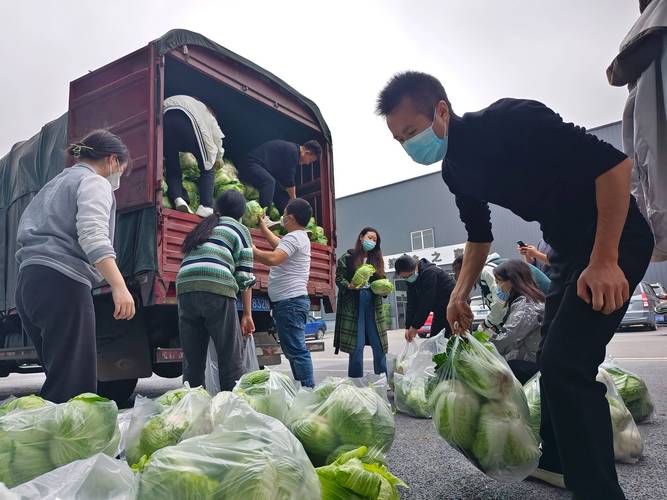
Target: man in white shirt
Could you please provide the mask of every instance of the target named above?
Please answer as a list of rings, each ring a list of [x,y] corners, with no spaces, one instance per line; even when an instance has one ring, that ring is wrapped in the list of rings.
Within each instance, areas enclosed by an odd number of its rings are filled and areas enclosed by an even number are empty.
[[[293,375],[305,387],[314,387],[312,359],[305,343],[305,326],[310,308],[307,286],[310,270],[311,246],[305,227],[312,216],[312,208],[306,200],[297,198],[290,202],[284,210],[283,225],[289,233],[281,239],[271,232],[267,225],[267,217],[261,219],[259,227],[262,233],[272,247],[271,251],[261,250],[253,246],[255,260],[270,267],[268,292],[282,350],[290,363]]]

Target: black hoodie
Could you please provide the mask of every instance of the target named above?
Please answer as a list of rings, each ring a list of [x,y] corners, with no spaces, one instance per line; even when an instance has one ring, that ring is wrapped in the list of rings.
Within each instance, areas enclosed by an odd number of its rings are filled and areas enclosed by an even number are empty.
[[[406,328],[412,327],[418,330],[423,326],[430,312],[445,309],[455,285],[454,280],[449,276],[447,272],[425,259],[421,259],[418,264],[418,270],[419,274],[417,279],[413,284],[408,283],[408,299],[406,315]]]

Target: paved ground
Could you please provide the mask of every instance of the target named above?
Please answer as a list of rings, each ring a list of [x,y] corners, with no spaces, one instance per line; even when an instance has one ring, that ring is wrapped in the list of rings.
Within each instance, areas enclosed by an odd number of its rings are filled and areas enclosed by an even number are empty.
[[[435,432],[431,421],[411,418],[398,413],[396,417],[397,436],[388,458],[392,471],[410,484],[410,489],[402,492],[402,499],[553,499],[570,498],[570,494],[530,480],[519,484],[501,484],[488,478],[474,468],[459,454],[447,445]],[[654,332],[618,332],[607,350],[619,363],[645,377],[657,407],[656,415],[647,423],[639,425],[645,447],[643,459],[636,465],[617,465],[622,485],[629,499],[667,499],[667,376],[667,327]],[[329,375],[345,376],[347,372],[347,354],[333,355],[332,337],[326,335],[326,352],[313,354],[317,381]],[[11,394],[23,395],[38,391],[44,375],[13,375],[0,381],[0,400]],[[136,392],[149,396],[156,396],[178,385],[180,380],[155,377],[140,381]],[[403,346],[402,331],[390,332],[390,352],[399,353]],[[367,349],[365,364],[367,372],[372,372],[371,349]],[[276,369],[289,371],[289,366],[284,363]]]

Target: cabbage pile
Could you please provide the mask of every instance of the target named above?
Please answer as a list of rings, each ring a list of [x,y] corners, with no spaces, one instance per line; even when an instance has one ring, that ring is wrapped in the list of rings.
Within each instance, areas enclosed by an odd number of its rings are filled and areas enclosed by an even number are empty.
[[[364,446],[345,452],[331,464],[316,469],[322,488],[322,500],[340,500],[347,499],[370,500],[399,500],[397,486],[408,487],[403,481],[392,474],[388,469],[379,453],[375,452],[369,452],[368,448]]]
[[[221,393],[211,402],[217,413],[213,419],[220,423],[211,434],[186,439],[177,445],[161,449],[137,467],[139,471],[137,500],[163,500],[171,498],[182,500],[211,500],[220,498],[241,499],[321,499],[321,491],[317,474],[299,442],[282,423],[270,417],[257,413],[239,398],[228,393]]]
[[[449,340],[445,352],[434,356],[439,381],[432,390],[428,390],[433,411],[433,419],[436,430],[448,443],[460,451],[484,473],[500,481],[519,481],[531,474],[537,467],[540,456],[539,443],[530,428],[529,411],[522,387],[513,375],[508,365],[483,333],[464,336],[454,336]]]
[[[375,267],[370,264],[364,264],[357,269],[354,274],[351,282],[354,287],[359,288],[363,287],[367,285],[370,279],[376,271]]]
[[[237,383],[232,392],[246,400],[255,411],[275,418],[286,423],[287,414],[297,392],[296,384],[290,377],[280,372],[265,369],[246,373]]]
[[[394,291],[394,287],[392,283],[387,279],[381,279],[371,282],[370,286],[372,293],[386,297]]]
[[[347,379],[329,378],[312,390],[302,389],[298,392],[288,416],[290,429],[301,442],[314,465],[324,465],[339,456],[342,451],[349,451],[351,447],[367,446],[384,452],[390,449],[395,433],[395,421],[386,394],[386,382],[383,376],[373,387],[366,383],[364,379]],[[384,398],[379,394],[384,392]]]
[[[157,450],[176,444],[186,438],[203,434],[210,432],[212,427],[210,419],[210,406],[211,398],[207,391],[201,387],[192,389],[187,385],[185,387],[169,391],[155,401],[140,396],[136,398],[135,404],[127,433],[125,453],[129,464],[134,465],[140,462],[143,457],[149,458]]]
[[[654,405],[645,382],[637,375],[624,369],[612,362],[608,361],[601,365],[611,377],[617,390],[625,405],[630,412],[636,423],[642,422],[650,417],[654,410]]]
[[[309,237],[311,242],[313,242],[324,245],[328,245],[328,240],[322,227],[317,225],[315,218],[311,217],[311,218],[305,229],[309,232]]]
[[[0,419],[0,481],[11,487],[23,483],[52,470],[77,460],[87,458],[101,452],[112,456],[116,454],[120,437],[117,422],[118,409],[114,402],[93,394],[85,393],[62,404],[55,405],[35,396],[14,399],[3,404]]]
[[[254,228],[258,227],[260,219],[264,216],[264,210],[257,201],[248,201],[246,204],[246,209],[244,214],[242,218],[242,222],[246,227],[250,228]]]

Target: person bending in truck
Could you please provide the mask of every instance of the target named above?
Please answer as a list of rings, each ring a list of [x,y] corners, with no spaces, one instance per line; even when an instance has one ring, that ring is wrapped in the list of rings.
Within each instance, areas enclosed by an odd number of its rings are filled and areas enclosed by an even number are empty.
[[[245,200],[242,194],[235,190],[227,190],[217,199],[214,213],[202,220],[185,238],[182,248],[184,257],[176,279],[180,338],[184,356],[183,365],[183,381],[194,387],[203,386],[209,338],[213,340],[218,360],[220,387],[223,392],[232,390],[236,381],[244,374],[242,336],[249,336],[255,331],[251,314],[252,306],[252,286],[254,285],[252,239],[248,229],[239,222],[245,211]],[[236,296],[242,292],[243,315],[240,325],[236,305]]]
[[[119,137],[105,130],[96,130],[67,149],[76,162],[43,186],[24,211],[18,227],[16,260],[19,266],[16,295],[16,304],[23,330],[32,341],[47,377],[40,392],[43,398],[56,403],[62,403],[81,393],[97,393],[97,356],[95,311],[91,289],[105,279],[111,289],[114,308],[113,316],[117,320],[131,320],[135,314],[135,303],[118,268],[113,244],[116,209],[114,193],[129,163],[129,151]]]
[[[412,341],[427,319],[429,314],[433,311],[433,318],[430,336],[432,337],[444,330],[446,337],[450,337],[452,333],[451,327],[447,320],[446,312],[455,283],[446,271],[424,259],[418,260],[411,256],[403,255],[397,259],[394,266],[397,274],[408,282],[408,286],[405,337],[407,341]]]
[[[538,363],[540,369],[542,456],[535,477],[572,490],[576,498],[604,498],[608,500],[625,499],[616,474],[611,421],[603,384],[595,382],[599,364],[604,360],[606,347],[627,309],[630,295],[646,272],[654,245],[652,233],[630,192],[632,161],[617,149],[562,118],[539,101],[503,98],[482,110],[459,116],[454,113],[442,83],[432,76],[414,71],[395,75],[379,94],[377,112],[385,118],[390,132],[414,161],[426,165],[442,161],[442,177],[451,191],[468,234],[462,270],[449,302],[447,317],[457,335],[469,330],[473,317],[467,298],[484,266],[492,241],[489,202],[507,208],[525,220],[539,222],[545,239],[551,246],[552,281],[546,301]]]
[[[200,199],[200,204],[196,213],[203,218],[213,214],[214,172],[213,168],[216,161],[222,162],[224,151],[222,144],[224,135],[211,108],[196,98],[185,95],[175,95],[164,100],[164,113],[163,136],[165,165],[169,199],[175,209],[184,212],[193,213],[188,203],[193,201],[188,198],[183,186],[183,180],[179,156],[180,152],[189,152],[196,158],[199,169],[198,187]]]
[[[259,228],[272,250],[263,250],[253,247],[255,260],[270,267],[268,292],[272,307],[272,313],[276,326],[282,350],[290,364],[294,378],[307,387],[314,387],[312,359],[305,342],[305,327],[310,306],[310,301],[307,288],[310,270],[311,252],[311,245],[305,229],[312,215],[312,208],[306,200],[297,198],[288,203],[283,214],[283,225],[288,233],[282,239],[272,233],[267,224],[269,220],[267,216],[260,220]]]
[[[319,143],[312,139],[301,145],[283,140],[271,140],[257,147],[247,154],[239,166],[239,178],[244,183],[250,184],[259,191],[259,203],[262,208],[270,208],[272,202],[281,214],[290,200],[296,199],[296,173],[299,166],[310,164],[321,159],[322,149]]]

